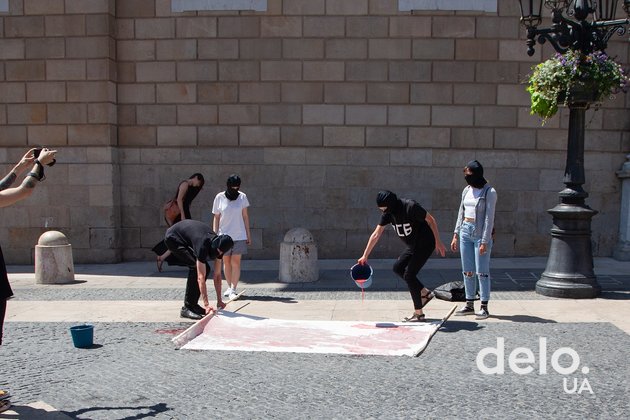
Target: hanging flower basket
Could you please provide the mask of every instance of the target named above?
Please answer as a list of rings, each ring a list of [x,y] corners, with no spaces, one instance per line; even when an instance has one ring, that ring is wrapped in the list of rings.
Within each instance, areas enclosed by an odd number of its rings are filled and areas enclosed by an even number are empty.
[[[559,105],[567,105],[571,103],[598,103],[620,91],[626,92],[630,84],[630,79],[620,64],[601,51],[596,51],[590,54],[585,55],[578,51],[571,50],[563,54],[558,53],[548,60],[533,67],[533,72],[529,75],[527,89],[531,97],[531,114],[540,116],[543,120],[543,124],[556,114]]]
[[[591,83],[584,83],[574,85],[566,91],[560,91],[558,98],[558,103],[566,105],[573,103],[584,103],[586,104],[599,102],[600,94],[597,86]]]

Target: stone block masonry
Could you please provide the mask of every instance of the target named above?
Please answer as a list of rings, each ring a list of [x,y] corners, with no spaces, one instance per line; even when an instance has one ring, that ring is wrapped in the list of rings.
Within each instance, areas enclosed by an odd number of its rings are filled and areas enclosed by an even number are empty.
[[[373,200],[379,189],[390,189],[402,196],[415,198],[436,217],[445,242],[450,238],[463,181],[461,169],[468,160],[480,159],[499,194],[496,256],[546,256],[551,218],[545,211],[557,204],[565,158],[568,112],[562,112],[543,127],[529,112],[529,98],[522,83],[530,67],[552,53],[542,48],[528,58],[517,8],[492,1],[440,2],[442,10],[420,10],[430,2],[387,0],[308,0],[224,1],[149,0],[0,1],[0,165],[6,172],[32,144],[58,147],[59,161],[30,200],[1,210],[0,238],[7,263],[32,263],[33,247],[45,228],[62,231],[73,245],[75,263],[100,263],[153,258],[150,248],[166,230],[160,205],[172,196],[179,181],[198,171],[205,175],[206,185],[192,205],[193,218],[210,222],[212,201],[230,173],[239,173],[251,203],[250,214],[254,242],[246,258],[277,259],[284,234],[295,226],[310,230],[317,244],[320,258],[357,258],[379,217]],[[606,217],[607,223],[594,221],[594,250],[600,256],[611,256],[618,236],[619,205],[620,181],[615,174],[629,150],[630,99],[618,98],[597,111],[589,110],[585,162],[589,202]],[[393,235],[373,252],[375,258],[394,257],[402,245]],[[612,37],[609,48],[626,67],[630,61],[626,39]],[[401,10],[402,3],[413,4],[412,11]]]

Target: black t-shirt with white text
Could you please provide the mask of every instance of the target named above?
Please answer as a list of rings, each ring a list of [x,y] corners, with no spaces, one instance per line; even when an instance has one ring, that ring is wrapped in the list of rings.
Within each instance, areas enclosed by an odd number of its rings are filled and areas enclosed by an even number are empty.
[[[400,206],[392,212],[384,213],[383,214],[379,223],[380,226],[392,225],[396,233],[408,246],[412,248],[421,243],[431,242],[435,247],[435,239],[433,233],[426,220],[427,211],[414,200],[401,198],[402,206]]]

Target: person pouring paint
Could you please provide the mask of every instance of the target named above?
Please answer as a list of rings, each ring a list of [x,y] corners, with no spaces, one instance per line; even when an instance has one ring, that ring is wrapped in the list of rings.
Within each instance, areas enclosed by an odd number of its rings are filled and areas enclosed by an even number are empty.
[[[447,249],[440,239],[438,227],[435,218],[414,200],[405,198],[398,198],[396,194],[384,189],[377,194],[376,202],[378,207],[383,213],[377,226],[370,236],[363,254],[357,261],[360,265],[367,264],[369,255],[381,237],[387,225],[391,225],[398,236],[407,246],[394,264],[393,271],[407,283],[414,307],[414,313],[402,320],[404,322],[423,322],[427,319],[422,309],[433,297],[431,291],[422,284],[418,277],[418,273],[435,250],[438,254],[444,257]]]

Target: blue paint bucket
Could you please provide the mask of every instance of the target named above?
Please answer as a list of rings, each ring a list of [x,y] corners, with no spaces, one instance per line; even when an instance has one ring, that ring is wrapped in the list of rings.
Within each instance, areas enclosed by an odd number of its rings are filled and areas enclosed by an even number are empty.
[[[70,330],[73,341],[74,346],[78,348],[88,348],[93,346],[93,325],[83,324],[85,325],[74,326],[70,328]]]
[[[373,271],[370,265],[366,264],[362,265],[356,264],[350,268],[351,277],[354,281],[356,285],[362,289],[369,288],[372,283],[372,279]]]

